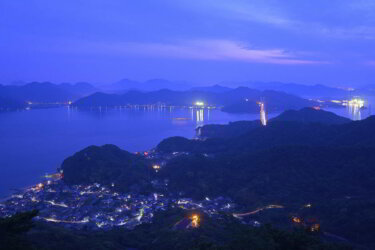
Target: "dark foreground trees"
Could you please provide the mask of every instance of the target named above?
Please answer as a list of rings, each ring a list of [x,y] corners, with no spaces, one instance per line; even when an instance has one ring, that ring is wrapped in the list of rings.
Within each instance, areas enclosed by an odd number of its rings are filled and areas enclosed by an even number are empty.
[[[352,249],[348,246],[320,242],[318,235],[309,234],[302,230],[285,231],[274,228],[268,225],[258,228],[243,224],[231,216],[223,215],[219,219],[206,216],[201,214],[200,226],[196,228],[184,229],[177,229],[173,226],[180,220],[189,216],[191,212],[187,212],[180,209],[173,208],[163,212],[156,213],[153,223],[140,225],[133,230],[127,230],[119,228],[115,228],[109,231],[95,231],[67,229],[61,226],[37,222],[33,229],[31,219],[36,215],[36,211],[17,215],[13,217],[1,220],[1,249],[128,249],[256,249],[268,249],[272,250],[283,249],[295,250],[304,249]]]
[[[31,244],[27,240],[25,235],[34,225],[32,220],[38,213],[38,211],[34,210],[29,212],[17,214],[11,217],[5,218],[0,218],[0,249],[32,249]]]

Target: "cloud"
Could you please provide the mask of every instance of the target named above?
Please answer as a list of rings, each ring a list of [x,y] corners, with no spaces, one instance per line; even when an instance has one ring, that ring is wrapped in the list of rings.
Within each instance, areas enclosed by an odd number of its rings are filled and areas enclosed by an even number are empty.
[[[278,64],[289,65],[324,64],[328,62],[299,58],[304,53],[293,53],[283,49],[262,49],[250,47],[243,43],[229,40],[210,40],[194,40],[175,43],[131,43],[127,42],[121,43],[97,43],[79,46],[83,50],[88,50],[93,53],[103,53],[115,55],[132,55],[148,57],[170,58],[202,60],[221,61],[239,61],[253,63]]]
[[[333,27],[322,25],[318,23],[303,23],[305,24],[300,24],[299,28],[303,32],[312,34],[316,34],[322,36],[330,38],[341,39],[354,39],[375,40],[375,27],[366,26],[344,27]]]
[[[265,1],[247,1],[247,2],[235,0],[228,1],[226,0],[209,0],[201,1],[183,0],[182,3],[184,7],[192,9],[192,10],[208,12],[208,13],[220,16],[227,18],[234,19],[249,21],[274,25],[278,26],[287,27],[293,25],[294,21],[287,17],[280,8],[276,5],[268,5],[263,2]]]
[[[300,8],[304,8],[303,4],[297,5],[287,4],[283,1],[280,2],[268,0],[256,1],[258,0],[244,2],[240,0],[208,0],[196,2],[192,0],[183,1],[185,7],[198,11],[204,11],[207,13],[234,20],[239,20],[267,25],[301,34],[315,35],[340,39],[375,39],[375,28],[369,20],[363,22],[359,20],[370,14],[364,15],[358,10],[366,11],[370,13],[375,18],[374,10],[375,4],[374,0],[358,0],[358,2],[348,4],[343,2],[332,3],[332,15],[328,22],[321,22],[326,18],[322,13],[322,18],[318,15],[297,15],[296,13],[300,12]],[[349,20],[351,24],[343,23],[338,23],[334,19],[338,17],[341,19],[345,18]],[[323,7],[317,2],[315,5],[319,14],[319,7]],[[334,8],[342,8],[346,11],[339,12]]]

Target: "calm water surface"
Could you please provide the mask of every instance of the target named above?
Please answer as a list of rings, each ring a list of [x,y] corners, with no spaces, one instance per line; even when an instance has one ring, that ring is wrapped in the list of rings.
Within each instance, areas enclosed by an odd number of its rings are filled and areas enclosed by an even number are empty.
[[[92,145],[114,144],[131,152],[148,150],[154,147],[164,138],[172,136],[182,136],[190,138],[195,137],[195,128],[200,125],[211,123],[226,123],[230,121],[259,119],[259,115],[232,115],[216,110],[192,110],[184,109],[143,111],[145,110],[118,110],[84,111],[65,107],[52,109],[41,109],[16,112],[0,113],[0,198],[9,194],[13,189],[25,187],[37,183],[45,173],[55,172],[65,158],[86,147]]]

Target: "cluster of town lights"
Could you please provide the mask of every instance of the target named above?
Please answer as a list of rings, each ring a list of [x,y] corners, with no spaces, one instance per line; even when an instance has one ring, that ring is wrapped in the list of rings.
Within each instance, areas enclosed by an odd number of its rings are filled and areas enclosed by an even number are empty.
[[[364,101],[364,100],[357,98],[355,98],[353,99],[349,101],[348,100],[348,105],[351,106],[357,107],[360,108],[364,107],[365,102]]]
[[[151,167],[155,170],[156,174],[161,168],[160,165],[153,165],[153,167]]]
[[[199,215],[195,214],[193,214],[191,218],[192,222],[191,221],[191,226],[194,228],[198,228],[199,226],[200,219]]]
[[[311,221],[306,223],[304,220],[298,217],[294,216],[293,218],[292,216],[292,221],[297,224],[301,224],[306,229],[311,232],[316,232],[320,231],[320,224],[315,222],[315,220],[311,220]]]

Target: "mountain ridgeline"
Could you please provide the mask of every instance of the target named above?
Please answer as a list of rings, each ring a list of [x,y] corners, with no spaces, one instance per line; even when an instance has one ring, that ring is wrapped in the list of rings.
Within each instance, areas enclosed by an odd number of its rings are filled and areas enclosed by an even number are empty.
[[[321,110],[317,110],[312,108],[304,108],[300,110],[288,110],[282,113],[278,116],[269,120],[268,123],[278,122],[279,121],[290,122],[313,123],[319,123],[329,125],[335,125],[347,123],[351,122],[351,120],[337,115],[331,112]],[[253,129],[258,128],[262,126],[262,125],[259,119],[254,121],[243,121],[231,122],[226,125],[214,124],[210,124],[199,127],[196,130],[198,135],[203,138],[231,137],[239,136],[248,132]]]
[[[106,92],[119,93],[123,93],[130,90],[149,91],[156,91],[162,89],[168,89],[172,90],[181,91],[187,90],[191,88],[191,84],[181,81],[171,81],[164,79],[151,79],[143,82],[127,79],[123,79],[114,83],[101,86],[101,89]]]
[[[91,94],[96,91],[95,87],[88,83],[79,83],[71,84],[69,83],[55,84],[47,82],[34,82],[23,85],[0,85],[0,108],[16,109],[25,107],[27,103],[62,103],[75,100],[86,95]]]
[[[353,89],[350,91],[346,89],[331,87],[319,84],[311,85],[307,85],[295,83],[270,82],[269,82],[243,82],[242,85],[245,86],[256,89],[263,90],[271,89],[277,91],[283,91],[290,94],[306,97],[313,98],[324,98],[328,97],[335,98],[346,98],[354,93]]]
[[[321,146],[353,146],[357,145],[366,146],[375,146],[375,127],[373,127],[375,120],[375,115],[361,121],[351,121],[345,118],[339,117],[332,113],[320,110],[306,109],[302,109],[299,111],[287,111],[271,120],[267,126],[260,126],[260,122],[256,121],[252,122],[238,122],[223,126],[209,125],[203,127],[202,134],[212,138],[205,140],[189,140],[185,138],[173,137],[163,140],[156,148],[161,152],[165,152],[182,151],[200,153],[213,153],[236,150],[242,151],[247,150],[256,150],[279,146],[292,145]],[[216,137],[214,132],[209,132],[210,128],[221,130]],[[305,113],[312,113],[311,118],[306,119]],[[240,125],[245,132],[236,130]],[[322,123],[325,120],[318,117],[326,118],[326,122]],[[236,135],[230,138],[230,134]]]
[[[171,81],[160,79],[153,79],[143,82],[126,79],[111,84],[102,85],[94,87],[91,83],[80,82],[74,84],[68,83],[57,84],[46,82],[16,83],[12,85],[0,85],[0,109],[16,109],[23,108],[29,103],[39,104],[54,103],[65,103],[69,101],[76,101],[76,105],[81,107],[110,106],[121,106],[131,104],[144,104],[151,105],[163,103],[168,105],[185,106],[193,105],[197,101],[202,101],[210,105],[223,107],[223,111],[233,113],[251,113],[258,112],[259,108],[256,102],[262,101],[266,103],[268,113],[279,112],[289,109],[299,109],[303,107],[320,106],[340,107],[341,106],[330,102],[320,103],[302,98],[321,98],[325,100],[334,99],[347,99],[353,96],[374,96],[374,87],[370,85],[354,90],[335,88],[322,85],[306,85],[290,83],[266,82],[244,82],[240,83],[228,82],[225,86],[219,85],[194,87],[187,82]],[[226,86],[245,86],[235,88]]]
[[[368,96],[373,96],[375,93],[375,86],[372,84],[361,86],[355,89],[353,88],[344,88],[332,87],[320,84],[310,85],[301,84],[295,83],[271,82],[242,82],[237,84],[251,88],[262,90],[272,89],[278,91],[283,91],[287,93],[296,95],[308,98],[331,98],[346,99],[353,96],[359,96],[363,95]],[[229,84],[235,84],[233,83],[226,83]]]
[[[151,92],[129,91],[123,94],[116,94],[96,93],[78,100],[74,104],[75,106],[82,107],[115,106],[138,105],[164,104],[174,106],[191,106],[198,101],[202,101],[207,105],[223,107],[223,111],[231,113],[259,113],[259,106],[257,102],[265,101],[268,112],[280,112],[289,109],[299,109],[304,107],[319,106],[318,102],[308,100],[282,92],[268,90],[262,91],[251,89],[245,87],[241,87],[236,89],[224,91],[221,89],[217,91],[194,90],[186,91],[174,91],[166,89]],[[334,104],[328,104],[334,107],[341,107]]]

